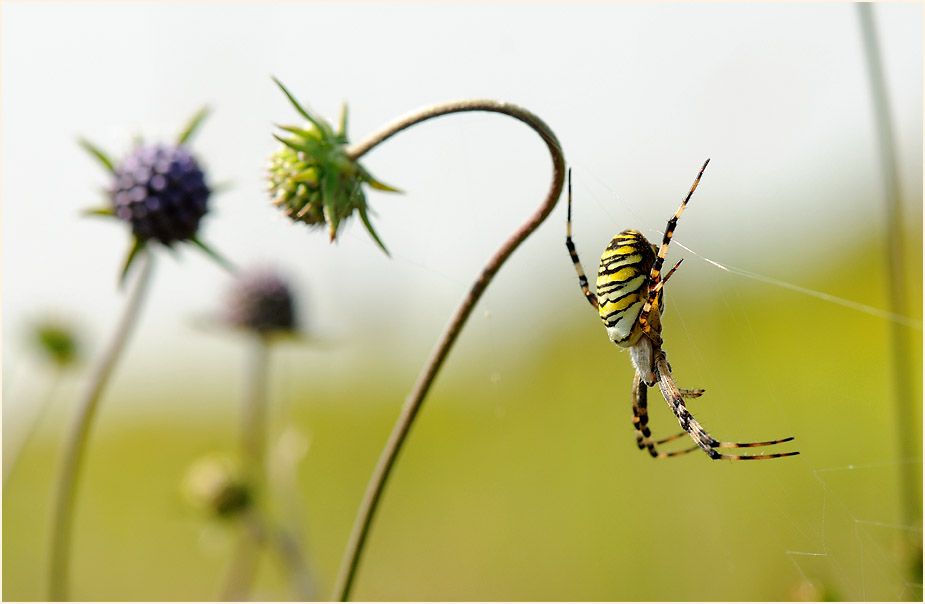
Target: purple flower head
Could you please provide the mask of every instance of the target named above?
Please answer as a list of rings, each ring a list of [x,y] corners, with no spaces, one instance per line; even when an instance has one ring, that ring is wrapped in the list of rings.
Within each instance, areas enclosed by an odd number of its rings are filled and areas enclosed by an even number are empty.
[[[297,330],[297,325],[291,288],[287,280],[271,269],[250,269],[239,274],[227,295],[224,318],[229,325],[257,332],[262,335],[268,335],[275,332],[293,332]]]
[[[109,190],[115,216],[130,223],[134,235],[141,241],[155,239],[166,245],[195,238],[201,217],[207,212],[210,190],[205,181],[204,175],[195,159],[185,147],[159,144],[149,144],[135,148],[114,170],[112,184]]]

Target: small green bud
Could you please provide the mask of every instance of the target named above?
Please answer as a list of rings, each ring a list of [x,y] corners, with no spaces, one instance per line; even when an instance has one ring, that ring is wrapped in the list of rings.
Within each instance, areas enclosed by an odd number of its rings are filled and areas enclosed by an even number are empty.
[[[79,356],[80,348],[73,330],[70,326],[60,321],[49,319],[40,322],[34,325],[32,331],[33,341],[38,349],[60,369],[74,364]]]
[[[191,504],[219,517],[230,517],[248,508],[252,499],[251,490],[241,477],[240,472],[230,460],[222,457],[211,456],[199,459],[190,466],[183,482],[183,493]]]

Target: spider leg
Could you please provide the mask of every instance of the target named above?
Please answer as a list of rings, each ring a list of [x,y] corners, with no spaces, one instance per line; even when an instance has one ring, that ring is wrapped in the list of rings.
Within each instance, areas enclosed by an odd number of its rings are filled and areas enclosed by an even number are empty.
[[[699,398],[706,391],[703,389],[694,389],[678,388],[679,392],[682,398],[688,399],[691,398]],[[671,436],[659,440],[655,442],[656,445],[660,445],[689,435],[687,432],[682,431]],[[692,451],[700,448],[696,446],[690,449]]]
[[[679,267],[683,260],[682,257],[673,267],[666,275],[666,276],[659,281],[650,291],[650,296],[653,300],[653,305],[654,303],[655,297],[658,293],[664,287],[668,280],[674,273],[678,267]],[[645,311],[645,304],[642,310]],[[650,311],[651,313],[651,306]]]
[[[667,254],[668,247],[673,236],[677,223],[687,204],[698,186],[701,179],[702,175],[710,160],[708,158],[702,166],[687,195],[674,215],[668,221],[662,242],[658,252],[656,260],[652,267],[650,274],[650,279],[653,283],[658,281],[661,268]]]
[[[648,316],[660,290],[662,281],[659,274],[667,254],[668,248],[678,221],[686,206],[695,191],[710,160],[709,157],[703,164],[688,193],[676,212],[668,221],[661,245],[651,269],[649,278],[650,288],[649,296],[640,313],[639,322],[645,332],[649,333]],[[675,270],[669,271],[669,275]]]
[[[640,450],[647,449],[650,455],[655,458],[665,458],[685,454],[698,449],[698,446],[676,451],[666,452],[657,451],[657,446],[674,440],[686,434],[683,432],[661,440],[653,441],[648,425],[647,402],[647,392],[648,388],[642,380],[638,370],[634,375],[633,388],[633,421],[636,432],[637,445]],[[703,392],[699,391],[698,396]]]
[[[596,294],[590,291],[589,282],[581,265],[578,254],[572,239],[572,228],[571,217],[572,199],[571,176],[571,168],[568,171],[568,199],[567,222],[567,232],[566,245],[579,279],[579,284],[583,293],[593,307],[598,310],[599,304]]]
[[[678,388],[678,390],[681,394],[681,398],[699,398],[704,392],[704,388]],[[675,440],[684,436],[688,436],[687,432],[679,432],[663,439],[655,441],[655,445],[661,445]],[[689,450],[695,451],[700,447],[695,447]]]
[[[697,420],[693,417],[685,406],[681,392],[676,385],[668,367],[666,356],[663,350],[659,348],[654,351],[654,369],[659,387],[665,399],[677,417],[681,426],[707,455],[713,459],[750,460],[778,458],[799,455],[797,451],[782,453],[756,455],[728,454],[719,453],[716,449],[766,446],[791,441],[793,437],[762,442],[748,443],[723,442],[715,439],[707,433]]]

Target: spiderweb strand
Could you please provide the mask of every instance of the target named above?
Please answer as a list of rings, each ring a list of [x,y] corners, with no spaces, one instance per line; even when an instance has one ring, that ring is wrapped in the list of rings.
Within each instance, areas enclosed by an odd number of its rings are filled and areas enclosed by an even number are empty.
[[[722,264],[699,254],[673,239],[673,243],[708,263],[726,272],[745,277],[772,285],[804,294],[829,302],[837,304],[880,318],[907,326],[914,329],[923,330],[923,322],[919,320],[851,300],[824,293],[742,269]]]

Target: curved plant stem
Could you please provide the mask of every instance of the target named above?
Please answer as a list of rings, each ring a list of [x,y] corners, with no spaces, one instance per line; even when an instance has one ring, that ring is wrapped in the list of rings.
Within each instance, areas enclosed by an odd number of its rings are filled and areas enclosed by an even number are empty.
[[[349,147],[346,154],[355,161],[372,149],[392,136],[418,123],[447,114],[476,111],[505,114],[525,123],[538,133],[548,147],[553,163],[552,181],[548,194],[540,206],[499,248],[484,267],[451,319],[406,400],[375,468],[360,506],[347,546],[336,581],[334,598],[343,602],[348,599],[376,507],[400,449],[432,383],[472,310],[494,276],[508,257],[539,225],[549,215],[561,194],[565,172],[565,160],[557,137],[542,120],[527,110],[514,105],[493,100],[479,99],[451,102],[421,109],[395,121],[364,141]]]
[[[65,601],[68,595],[67,583],[70,545],[77,480],[92,421],[102,392],[135,324],[150,279],[153,263],[149,252],[143,252],[142,265],[119,322],[110,342],[95,366],[85,390],[77,404],[76,416],[64,446],[63,459],[58,482],[57,496],[54,502],[51,535],[51,559],[49,579],[49,598],[54,601]]]

